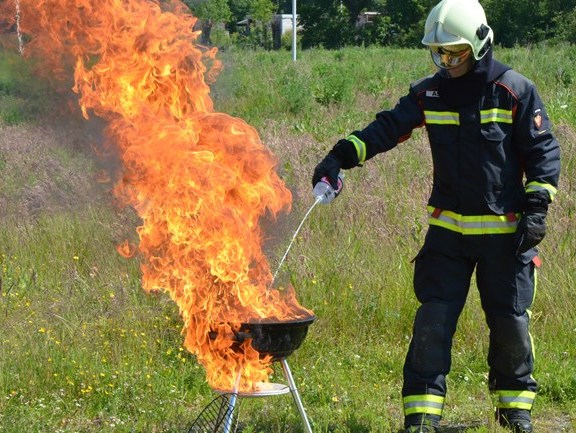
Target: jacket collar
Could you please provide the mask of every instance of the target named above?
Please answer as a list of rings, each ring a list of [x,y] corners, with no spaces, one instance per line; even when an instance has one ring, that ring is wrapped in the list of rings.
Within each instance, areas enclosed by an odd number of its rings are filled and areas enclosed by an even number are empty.
[[[450,108],[457,108],[469,105],[478,101],[483,95],[487,84],[493,82],[505,72],[511,68],[493,59],[493,50],[491,47],[483,58],[476,62],[469,72],[462,76],[457,78],[451,78],[447,76],[446,71],[441,70],[436,73],[440,77],[439,90],[440,97]]]

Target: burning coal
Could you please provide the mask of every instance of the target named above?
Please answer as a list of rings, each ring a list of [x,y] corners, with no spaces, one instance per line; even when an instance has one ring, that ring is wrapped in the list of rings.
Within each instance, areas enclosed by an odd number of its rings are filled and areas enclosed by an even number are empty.
[[[309,316],[311,312],[300,306],[291,290],[279,291],[268,287],[272,281],[269,263],[262,250],[263,233],[259,221],[291,210],[291,194],[275,171],[277,160],[262,143],[255,129],[239,119],[214,111],[208,83],[216,77],[221,66],[216,57],[216,50],[197,45],[198,32],[193,30],[196,20],[180,2],[141,0],[20,0],[18,4],[18,29],[25,37],[24,55],[38,61],[45,74],[69,83],[78,97],[83,117],[96,116],[107,121],[106,135],[117,148],[123,165],[122,178],[114,185],[113,192],[121,202],[134,208],[144,222],[137,229],[139,245],[121,245],[118,250],[128,256],[136,253],[142,262],[142,286],[147,291],[166,290],[179,308],[183,321],[184,346],[205,366],[209,385],[229,390],[241,374],[240,389],[250,389],[255,383],[268,380],[270,359],[261,357],[248,340],[239,347],[230,337],[241,322],[264,319],[291,320]],[[0,23],[15,24],[16,10],[12,1],[0,4]],[[215,330],[218,338],[208,338]]]

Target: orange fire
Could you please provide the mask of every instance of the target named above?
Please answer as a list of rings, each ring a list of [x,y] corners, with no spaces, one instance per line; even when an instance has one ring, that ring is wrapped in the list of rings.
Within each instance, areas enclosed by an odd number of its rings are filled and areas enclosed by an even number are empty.
[[[256,383],[268,381],[270,358],[262,359],[247,340],[237,348],[230,336],[240,323],[262,319],[291,320],[309,317],[312,313],[299,305],[291,291],[271,289],[272,277],[268,261],[262,250],[263,233],[259,224],[262,219],[290,211],[292,196],[275,171],[277,160],[262,143],[255,129],[240,119],[214,112],[208,82],[216,77],[221,67],[214,50],[197,45],[198,32],[193,30],[196,20],[180,1],[126,0],[19,0],[19,29],[25,37],[24,55],[35,59],[49,76],[70,83],[73,68],[73,91],[78,94],[81,111],[86,118],[95,115],[107,121],[106,134],[117,147],[123,164],[123,177],[112,189],[117,198],[137,211],[143,222],[138,229],[139,245],[122,244],[117,249],[125,256],[138,255],[142,261],[142,284],[145,291],[166,290],[178,306],[184,322],[185,346],[205,367],[209,386],[231,390],[240,375],[240,390],[252,390]],[[0,24],[15,23],[14,2],[1,2]],[[217,338],[208,337],[215,330]]]

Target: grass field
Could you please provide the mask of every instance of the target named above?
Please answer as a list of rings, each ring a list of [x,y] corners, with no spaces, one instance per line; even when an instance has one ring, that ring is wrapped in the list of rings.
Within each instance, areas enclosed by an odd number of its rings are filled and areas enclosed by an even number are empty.
[[[108,187],[95,181],[102,169],[113,167],[113,161],[103,161],[91,150],[102,137],[103,125],[96,120],[86,122],[77,115],[60,114],[73,97],[57,94],[30,75],[29,65],[14,53],[0,51],[0,369],[0,432],[186,432],[194,419],[216,395],[205,383],[204,370],[182,346],[181,322],[176,305],[163,293],[146,294],[142,289],[138,259],[123,259],[115,247],[140,223],[132,210],[115,207]],[[398,432],[402,422],[400,391],[402,367],[417,303],[411,290],[412,260],[418,250],[426,230],[425,205],[431,182],[431,160],[425,135],[420,130],[397,149],[347,173],[344,192],[331,206],[316,206],[303,227],[279,275],[280,282],[294,285],[299,301],[318,316],[301,348],[288,359],[315,432]],[[211,90],[216,110],[238,116],[257,128],[265,144],[277,155],[281,175],[293,194],[292,212],[282,217],[273,228],[274,238],[267,249],[274,270],[297,226],[312,203],[309,184],[313,167],[338,138],[370,121],[378,110],[390,108],[407,89],[410,82],[433,70],[425,50],[359,49],[303,51],[293,63],[289,52],[222,52],[225,68]],[[549,233],[541,247],[543,262],[533,314],[532,332],[536,349],[536,372],[541,389],[534,408],[535,432],[573,432],[576,428],[576,302],[573,294],[576,263],[576,172],[576,105],[575,46],[553,49],[534,47],[496,51],[496,56],[536,82],[553,122],[563,153],[563,170],[559,193],[549,215]],[[444,418],[447,432],[496,432],[487,385],[487,330],[476,291],[472,289],[454,340],[453,363]],[[242,399],[240,416],[246,432],[302,432],[301,422],[289,395],[263,399]],[[279,368],[270,380],[283,381]]]

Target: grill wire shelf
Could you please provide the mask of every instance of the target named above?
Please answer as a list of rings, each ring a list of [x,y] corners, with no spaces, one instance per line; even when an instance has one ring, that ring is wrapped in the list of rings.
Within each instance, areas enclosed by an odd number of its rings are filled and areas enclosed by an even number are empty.
[[[291,393],[295,404],[303,423],[305,433],[312,433],[312,429],[305,410],[291,371],[286,358],[282,358],[275,361],[281,364],[284,377],[288,384],[269,383],[263,384],[262,388],[254,392],[245,392],[214,390],[220,395],[213,400],[200,414],[189,429],[187,433],[235,433],[238,427],[239,409],[239,398],[270,397]]]

